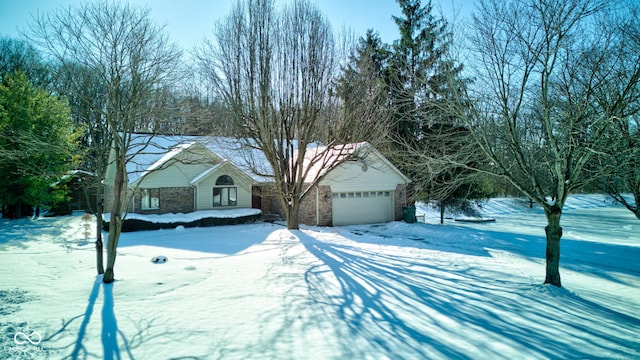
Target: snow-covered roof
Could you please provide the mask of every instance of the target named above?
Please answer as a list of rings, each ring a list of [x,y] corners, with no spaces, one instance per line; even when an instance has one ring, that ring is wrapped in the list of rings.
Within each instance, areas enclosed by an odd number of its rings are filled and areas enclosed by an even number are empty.
[[[193,185],[196,184],[218,169],[223,165],[229,162],[226,161],[226,160],[221,163],[215,165],[202,172],[202,173],[193,178],[189,183]]]
[[[354,160],[361,160],[366,164],[368,157],[372,154],[376,154],[376,159],[382,161],[391,169],[395,171],[408,183],[411,181],[403,174],[385,157],[369,143],[365,141],[356,143],[340,144],[329,147],[323,146],[308,148],[305,153],[305,166],[310,166],[306,176],[306,181],[311,182],[323,176],[345,160],[353,159]]]
[[[136,182],[145,175],[153,168],[157,168],[162,164],[174,157],[186,147],[183,146],[178,148],[177,151],[172,151],[176,146],[193,142],[187,140],[181,141],[175,138],[160,136],[154,136],[146,134],[135,134],[132,138],[132,144],[128,150],[127,156],[128,160],[126,168],[130,184]]]
[[[266,181],[264,177],[255,175],[252,169],[253,163],[267,164],[266,160],[261,152],[253,149],[245,149],[234,139],[222,137],[202,136],[180,136],[137,134],[132,139],[133,145],[129,148],[127,170],[130,183],[134,183],[150,172],[159,168],[168,161],[174,158],[180,153],[196,144],[203,146],[221,159],[231,163],[258,182]]]
[[[360,143],[341,144],[330,147],[322,146],[307,148],[305,152],[304,161],[304,165],[308,170],[306,178],[307,182],[311,182],[324,175],[339,163],[354,155],[366,142],[358,142]]]
[[[273,172],[263,152],[253,147],[248,147],[237,139],[225,137],[201,136],[174,136],[141,134],[134,137],[134,143],[129,152],[130,159],[127,165],[127,169],[130,183],[134,183],[150,172],[159,168],[168,161],[195,144],[200,144],[224,161],[227,161],[245,173],[257,182],[269,182],[271,178],[256,174],[272,174]],[[365,157],[372,153],[376,153],[381,160],[387,163],[393,169],[397,169],[381,154],[367,142],[360,142],[347,144],[334,145],[330,147],[313,145],[309,145],[305,152],[305,165],[310,167],[306,177],[306,182],[312,182],[324,175],[338,164],[349,158],[356,157]],[[196,182],[209,174],[214,168],[210,168],[191,181]]]
[[[191,147],[195,142],[188,142],[186,143],[179,144],[172,148],[159,159],[152,164],[137,177],[136,180],[142,178],[153,171],[162,167],[166,163],[170,160],[174,158],[179,154],[185,150]],[[130,179],[130,181],[136,181],[131,179]]]

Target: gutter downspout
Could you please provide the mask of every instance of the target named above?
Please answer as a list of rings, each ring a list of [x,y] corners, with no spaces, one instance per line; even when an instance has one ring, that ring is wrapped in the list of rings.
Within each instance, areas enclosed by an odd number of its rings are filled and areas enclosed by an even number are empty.
[[[197,188],[196,186],[192,184],[191,187],[192,185],[194,195],[193,196],[193,210],[194,212],[197,211]]]
[[[131,209],[132,209],[131,212],[134,213],[136,212],[135,206],[136,202],[136,194],[135,190],[132,190],[131,193],[132,194]],[[127,184],[127,193],[129,193],[129,187]]]

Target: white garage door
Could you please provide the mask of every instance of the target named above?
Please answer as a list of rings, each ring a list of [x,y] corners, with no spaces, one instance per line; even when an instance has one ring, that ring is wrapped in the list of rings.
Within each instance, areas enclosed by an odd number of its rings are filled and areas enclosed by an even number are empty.
[[[385,222],[394,221],[393,211],[392,192],[388,191],[369,191],[367,192],[350,192],[334,193],[332,201],[333,221],[334,226]]]

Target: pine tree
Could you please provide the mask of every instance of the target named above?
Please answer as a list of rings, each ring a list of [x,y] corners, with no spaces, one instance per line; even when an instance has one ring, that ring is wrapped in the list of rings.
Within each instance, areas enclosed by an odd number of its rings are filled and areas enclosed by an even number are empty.
[[[448,136],[442,131],[450,131],[457,138],[466,133],[460,129],[460,121],[451,115],[446,109],[451,101],[459,97],[453,95],[466,85],[461,75],[462,66],[453,61],[451,51],[452,35],[444,18],[434,16],[431,0],[422,6],[420,0],[398,0],[404,17],[393,17],[400,32],[400,38],[393,43],[391,59],[385,73],[390,100],[395,116],[392,134],[398,144],[390,156],[399,164],[402,171],[414,180],[414,184],[418,189],[418,196],[431,186],[429,179],[437,178],[439,174],[425,174],[425,170],[414,165],[424,161],[425,157],[421,156],[426,152],[450,152],[455,150],[448,148],[448,143],[441,141]],[[442,168],[443,173],[455,173],[456,169]],[[427,158],[436,159],[437,154],[426,154]],[[427,165],[428,170],[433,172],[433,167]]]
[[[65,192],[55,190],[51,185],[58,181],[65,172],[70,169],[76,134],[73,130],[68,103],[34,86],[21,71],[4,75],[0,90],[0,179],[0,202],[12,218],[24,216],[23,209],[47,203],[53,203],[64,200]]]
[[[341,114],[343,126],[331,127],[334,131],[331,139],[341,143],[368,141],[379,146],[388,131],[391,113],[388,101],[388,94],[384,76],[390,55],[389,46],[383,43],[378,34],[371,29],[360,39],[358,44],[349,58],[349,62],[341,69],[341,75],[335,86],[336,95],[341,99]]]
[[[450,80],[458,77],[462,67],[454,65],[450,58],[450,49],[452,36],[448,29],[448,24],[445,19],[434,16],[431,0],[423,7],[419,0],[398,0],[404,17],[393,17],[400,32],[400,38],[393,43],[393,51],[387,74],[391,97],[397,110],[396,134],[401,138],[407,140],[419,138],[421,127],[426,123],[431,122],[430,117],[434,116],[434,107],[432,103],[448,96],[447,89]]]

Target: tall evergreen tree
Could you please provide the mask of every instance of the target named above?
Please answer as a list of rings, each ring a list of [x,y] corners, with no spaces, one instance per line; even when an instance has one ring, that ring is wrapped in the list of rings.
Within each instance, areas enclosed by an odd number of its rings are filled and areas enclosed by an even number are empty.
[[[75,138],[74,127],[70,119],[69,105],[66,101],[53,96],[31,84],[23,72],[3,75],[3,82],[0,86],[0,180],[0,202],[3,206],[4,214],[14,218],[26,215],[22,211],[24,207],[38,206],[45,203],[64,200],[65,192],[54,191],[51,186],[70,168]]]
[[[452,42],[452,35],[448,28],[448,24],[444,18],[433,16],[433,6],[430,0],[422,7],[420,0],[398,0],[404,17],[393,17],[398,27],[400,34],[400,38],[394,42],[392,55],[387,74],[391,97],[396,109],[396,134],[402,139],[408,140],[420,138],[421,128],[428,123],[433,123],[433,117],[439,117],[437,108],[433,103],[447,97],[450,93],[448,89],[452,80],[459,77],[462,67],[453,63],[450,57],[450,49]]]
[[[379,147],[382,140],[387,134],[392,113],[388,104],[388,92],[383,76],[391,54],[388,45],[384,44],[377,33],[370,29],[360,40],[350,57],[348,63],[342,67],[340,76],[335,86],[336,94],[341,100],[341,111],[339,116],[343,118],[342,122],[346,126],[331,127],[335,132],[333,136],[338,142],[347,143],[352,142],[367,141]]]
[[[433,179],[449,178],[459,170],[443,167],[426,166],[427,170],[414,165],[425,161],[424,153],[430,159],[438,159],[438,153],[450,153],[456,150],[449,147],[452,142],[442,140],[451,135],[458,139],[461,135],[467,133],[460,128],[461,122],[450,114],[446,109],[459,90],[465,86],[461,74],[462,66],[453,61],[451,52],[452,34],[445,19],[434,15],[433,5],[430,0],[423,6],[419,0],[398,0],[403,16],[393,18],[400,32],[400,39],[396,40],[392,47],[392,54],[385,75],[388,86],[390,103],[394,111],[395,116],[392,134],[397,144],[395,149],[390,154],[403,172],[413,179],[417,189],[412,198],[427,196]],[[447,175],[425,174],[425,170],[429,172],[437,171]],[[451,131],[452,135],[445,132]]]

